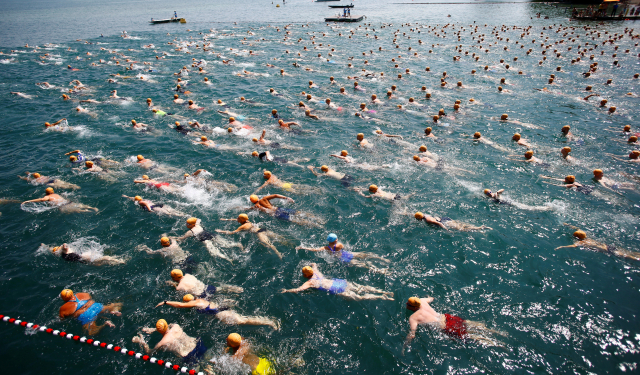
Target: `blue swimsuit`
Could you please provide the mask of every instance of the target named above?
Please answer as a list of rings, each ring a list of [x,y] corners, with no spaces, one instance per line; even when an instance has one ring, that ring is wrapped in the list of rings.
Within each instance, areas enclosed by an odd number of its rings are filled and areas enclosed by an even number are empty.
[[[198,312],[205,314],[217,315],[217,313],[224,311],[229,310],[229,307],[221,307],[213,308],[213,309],[208,306],[204,309],[198,309]]]
[[[216,287],[212,285],[208,285],[205,290],[202,294],[197,297],[201,298],[205,298],[208,296],[210,296],[216,293],[217,289]]]
[[[198,339],[195,348],[183,358],[184,362],[188,364],[194,364],[198,362],[200,358],[201,359],[208,349],[202,342],[201,339]]]
[[[345,263],[349,263],[354,257],[353,253],[346,251],[342,250],[344,251],[341,251],[340,260]],[[333,245],[335,246],[332,248],[328,246],[327,246],[331,252],[336,253],[337,251],[336,249],[337,245]]]
[[[275,213],[275,217],[286,221],[291,221],[291,216],[295,214],[296,210],[285,208],[277,207]]]
[[[84,325],[94,322],[97,319],[98,315],[103,309],[103,305],[99,303],[94,302],[87,310],[77,317],[77,320],[81,322]],[[77,306],[75,311],[77,311],[83,307],[90,300],[78,300],[76,296],[74,301],[69,302],[76,302]]]

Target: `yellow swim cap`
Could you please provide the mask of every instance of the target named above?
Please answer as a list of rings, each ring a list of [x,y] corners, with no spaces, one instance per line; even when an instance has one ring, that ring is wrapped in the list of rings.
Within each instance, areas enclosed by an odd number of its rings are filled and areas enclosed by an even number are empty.
[[[529,158],[533,157],[534,152],[531,150],[527,151],[526,151],[524,155],[527,158]]]
[[[232,133],[233,132],[233,128],[230,127],[226,130],[230,133]]]
[[[192,225],[192,226],[196,225],[198,219],[194,217],[190,217],[186,222],[187,226]]]
[[[187,294],[183,296],[183,302],[189,302],[194,300],[196,298],[191,294]]]
[[[346,150],[342,150],[341,152],[341,156],[346,156],[344,157],[348,156],[348,152]]]
[[[233,348],[237,348],[241,345],[242,337],[237,333],[232,333],[228,335],[227,340],[227,345]]]
[[[638,138],[638,137],[634,135],[634,136],[629,137],[628,142],[631,143],[637,142]]]
[[[258,139],[256,138],[252,138],[253,143],[254,142],[258,142]]]
[[[265,179],[269,179],[272,175],[273,174],[269,171],[264,171],[263,174],[263,176]]]
[[[438,115],[434,115],[433,117],[433,121],[436,122],[439,120],[439,116]]]
[[[418,155],[414,155],[413,158],[413,160],[418,161],[420,161],[420,157]]]
[[[240,214],[237,219],[238,222],[243,223],[249,220],[248,215],[244,214]]]
[[[587,239],[586,238],[587,236],[585,232],[581,230],[578,230],[574,232],[573,235],[581,240]]]
[[[357,135],[357,139],[360,140],[362,140],[364,138],[364,134],[362,133],[358,133]]]
[[[149,180],[149,179],[148,175],[143,175],[142,178],[144,180]]]
[[[206,136],[202,136],[201,139],[202,142],[206,142],[207,141],[207,137]]]
[[[52,248],[52,253],[53,253],[57,252],[60,248],[60,246],[56,246]]]
[[[258,157],[259,155],[260,154],[256,151],[253,151],[252,154],[253,157]]]
[[[571,183],[575,182],[575,176],[573,175],[567,175],[565,178],[565,182],[567,183]]]
[[[481,133],[479,132],[475,132],[473,136],[475,137],[473,138],[479,139],[477,138],[481,138]]]
[[[38,173],[34,173],[33,176],[35,178],[39,178],[42,176]]]
[[[46,194],[52,194],[54,193],[54,189],[50,187],[49,187],[45,189]]]
[[[141,201],[142,199],[142,197],[140,196],[135,196],[134,199],[136,201]]]
[[[593,169],[593,173],[595,176],[602,175],[603,175],[603,171],[600,169],[595,169],[594,171]]]
[[[420,153],[421,152],[425,152],[427,151],[427,147],[425,145],[421,145],[419,148]]]
[[[94,163],[91,161],[87,161],[86,160],[85,165],[90,168],[92,167]]]
[[[322,165],[320,169],[322,170],[320,171],[327,172],[329,170],[328,166],[324,165]]]
[[[421,301],[419,297],[410,297],[407,302],[407,307],[414,308],[420,308],[421,304]]]
[[[416,212],[414,215],[414,217],[418,220],[422,220],[424,218],[424,214],[421,212]]]
[[[235,118],[234,117],[230,117],[229,120],[229,122],[234,122],[235,120]]]
[[[141,155],[137,155],[137,160],[139,161],[144,160],[144,157]]]
[[[163,247],[167,247],[170,246],[171,242],[169,238],[167,237],[162,237],[160,240],[161,244]]]
[[[562,127],[562,131],[568,131],[570,130],[570,126],[568,125],[566,125]]]
[[[250,197],[250,201],[253,203],[255,203],[259,201],[259,197],[256,195],[251,195]]]
[[[483,193],[486,195],[490,195],[492,193],[490,189],[484,189]]]
[[[567,153],[571,152],[571,148],[569,147],[564,147],[563,146],[562,151]]]
[[[68,301],[72,299],[74,295],[73,294],[72,290],[68,289],[64,289],[60,294],[61,299],[65,300],[63,301]]]
[[[156,329],[159,333],[164,334],[167,332],[168,328],[168,323],[163,319],[159,319],[156,323]]]
[[[172,278],[172,279],[176,280],[180,280],[183,276],[183,272],[179,269],[173,269],[170,274]]]
[[[78,158],[74,155],[71,155],[69,158],[71,162],[75,162],[77,159]]]
[[[501,120],[507,120],[508,118],[508,114],[502,114],[501,116]]]
[[[521,135],[519,133],[515,133],[512,138],[513,140],[517,141],[521,139]]]
[[[374,193],[378,190],[378,186],[374,184],[373,184],[369,186],[369,191],[373,193]]]
[[[311,266],[306,266],[302,268],[302,270],[303,276],[307,278],[311,278],[313,276],[314,272]]]

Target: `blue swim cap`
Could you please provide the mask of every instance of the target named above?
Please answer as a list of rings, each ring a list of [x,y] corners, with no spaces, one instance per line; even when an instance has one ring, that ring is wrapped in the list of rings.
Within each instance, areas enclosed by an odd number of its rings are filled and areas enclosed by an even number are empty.
[[[333,233],[330,233],[327,238],[327,240],[330,244],[331,243],[337,240],[337,235]]]

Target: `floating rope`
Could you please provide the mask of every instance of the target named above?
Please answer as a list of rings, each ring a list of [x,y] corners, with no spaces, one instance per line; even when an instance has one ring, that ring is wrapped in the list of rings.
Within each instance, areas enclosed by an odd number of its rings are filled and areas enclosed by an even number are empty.
[[[193,369],[189,369],[186,367],[180,367],[179,365],[139,353],[121,347],[80,336],[46,327],[9,317],[10,316],[0,315],[2,321],[17,325],[37,331],[49,333],[55,336],[63,337],[78,342],[110,350],[139,359],[183,373],[187,373],[191,375],[195,375],[196,371]],[[204,375],[204,372],[198,372],[197,375]]]

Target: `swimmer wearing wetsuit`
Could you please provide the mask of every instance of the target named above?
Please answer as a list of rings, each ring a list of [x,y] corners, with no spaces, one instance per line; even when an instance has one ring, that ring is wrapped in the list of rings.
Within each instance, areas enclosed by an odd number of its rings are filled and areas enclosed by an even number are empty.
[[[87,293],[79,293],[75,295],[70,289],[64,289],[60,294],[61,299],[66,302],[60,307],[59,314],[60,319],[72,317],[80,321],[86,331],[91,335],[97,334],[104,326],[116,327],[110,320],[105,321],[105,324],[99,326],[95,323],[100,313],[109,313],[117,316],[121,316],[121,311],[122,303],[113,303],[106,306],[91,299],[91,295]]]
[[[195,365],[204,355],[208,349],[199,338],[197,339],[186,334],[179,325],[174,323],[169,325],[163,318],[157,321],[155,329],[147,327],[142,328],[143,333],[151,334],[156,331],[162,334],[163,338],[151,349],[141,334],[132,338],[132,342],[139,344],[148,356],[159,350],[169,351],[181,357],[186,364]]]
[[[196,308],[199,313],[214,316],[222,322],[229,325],[264,325],[269,326],[275,329],[279,329],[278,325],[274,320],[264,317],[254,316],[243,316],[237,313],[228,306],[221,306],[213,302],[211,302],[202,298],[196,298],[191,294],[187,294],[183,296],[183,302],[168,301],[164,301],[155,306],[158,307],[166,305],[177,308]]]
[[[476,340],[492,346],[499,345],[499,342],[480,335],[478,331],[489,331],[495,333],[499,332],[487,329],[483,323],[475,322],[466,320],[454,315],[437,313],[429,304],[435,299],[431,297],[426,298],[410,297],[406,304],[407,309],[414,312],[409,318],[410,330],[403,347],[403,351],[412,341],[419,325],[429,325],[440,330],[447,335],[456,338],[463,340],[470,339]]]
[[[376,299],[393,300],[393,293],[382,290],[369,286],[361,285],[347,281],[343,279],[329,279],[324,277],[322,273],[318,270],[316,263],[312,263],[311,266],[306,266],[302,268],[303,276],[309,280],[299,287],[292,289],[283,289],[280,293],[297,293],[312,288],[328,292],[331,294],[336,294],[348,299],[359,301],[360,300],[371,300]]]

